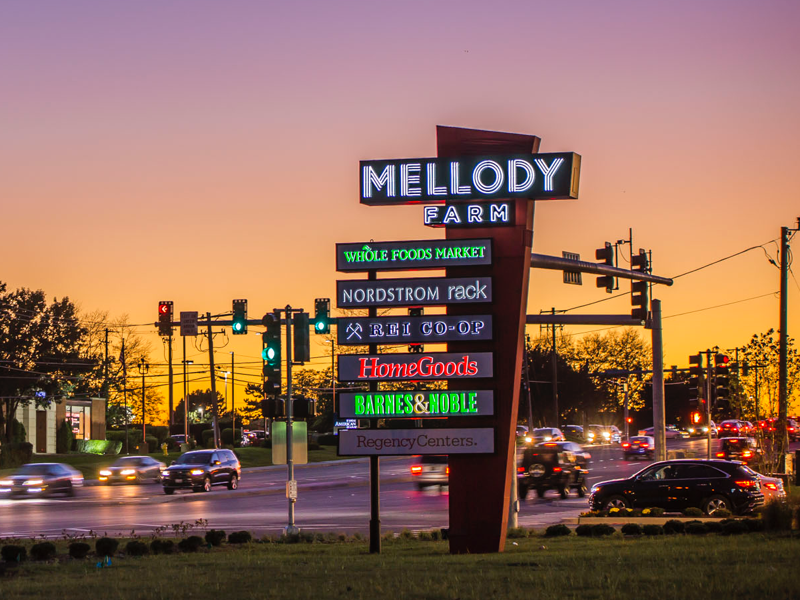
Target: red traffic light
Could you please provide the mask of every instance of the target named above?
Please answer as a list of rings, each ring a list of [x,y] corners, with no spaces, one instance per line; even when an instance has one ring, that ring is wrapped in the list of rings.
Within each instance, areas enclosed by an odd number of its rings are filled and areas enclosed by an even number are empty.
[[[160,314],[164,315],[169,314],[170,310],[171,304],[170,302],[160,302],[159,305],[158,310]]]

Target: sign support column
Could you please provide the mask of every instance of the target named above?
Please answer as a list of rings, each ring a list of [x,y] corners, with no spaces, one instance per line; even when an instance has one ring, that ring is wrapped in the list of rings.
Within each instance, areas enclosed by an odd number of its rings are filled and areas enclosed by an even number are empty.
[[[370,537],[370,553],[381,553],[381,548],[380,495],[380,465],[378,456],[370,456],[370,521],[369,525]],[[378,392],[378,381],[371,381],[369,384],[369,392]],[[378,343],[370,343],[369,348],[369,354],[377,354],[378,350]],[[368,272],[368,280],[372,281],[377,279],[377,273],[374,269]],[[373,318],[377,316],[377,308],[372,306],[369,310],[369,317]],[[371,420],[370,428],[377,428],[377,421]]]

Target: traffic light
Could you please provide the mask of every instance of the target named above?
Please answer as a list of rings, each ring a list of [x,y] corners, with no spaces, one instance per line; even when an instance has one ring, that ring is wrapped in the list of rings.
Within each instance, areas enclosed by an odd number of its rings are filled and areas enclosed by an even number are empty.
[[[279,395],[281,391],[281,338],[280,313],[268,313],[263,317],[262,324],[266,327],[266,331],[262,335],[262,357],[265,362],[263,369],[264,381],[264,394],[268,396]]]
[[[279,398],[266,398],[261,401],[262,415],[266,418],[278,418],[284,416],[284,401]]]
[[[596,259],[603,261],[605,265],[611,266],[615,266],[615,255],[614,246],[609,242],[605,242],[604,247],[596,250]],[[607,292],[608,293],[612,293],[616,286],[616,278],[609,276],[599,276],[596,281],[597,288],[605,287]]]
[[[746,363],[742,363],[740,372],[741,376],[745,377],[749,375],[749,364],[745,362]]]
[[[692,424],[696,425],[700,424],[703,420],[703,416],[701,412],[693,411],[690,418]]]
[[[719,353],[715,354],[715,377],[714,381],[715,385],[715,397],[717,402],[724,400],[729,400],[729,366],[730,358],[726,355]]]
[[[648,297],[649,285],[646,281],[633,281],[631,285],[631,301],[632,307],[631,316],[636,319],[643,320],[647,319],[649,308],[649,301]],[[631,257],[631,270],[638,272],[645,273],[649,272],[649,262],[646,250],[640,249],[638,254]]]
[[[247,299],[238,299],[232,301],[232,332],[234,335],[239,334],[247,334]]]
[[[158,332],[160,336],[171,336],[173,331],[171,323],[173,316],[173,301],[160,301],[158,307]]]
[[[293,414],[293,418],[298,419],[306,419],[315,416],[315,411],[314,409],[315,405],[314,400],[303,397],[294,397],[292,406]]]
[[[689,388],[689,395],[690,405],[697,406],[702,397],[703,382],[702,373],[703,375],[702,362],[702,354],[689,356],[690,369]]]
[[[316,334],[328,334],[330,331],[330,298],[317,298],[315,301],[315,317],[314,322]]]
[[[424,353],[424,345],[421,343],[412,343],[408,345],[408,351],[411,353]],[[414,307],[408,309],[408,314],[412,317],[416,317],[423,316],[424,310],[422,307]]]
[[[298,313],[293,316],[293,358],[294,362],[304,363],[310,361],[310,350],[309,327],[310,320],[307,312]]]

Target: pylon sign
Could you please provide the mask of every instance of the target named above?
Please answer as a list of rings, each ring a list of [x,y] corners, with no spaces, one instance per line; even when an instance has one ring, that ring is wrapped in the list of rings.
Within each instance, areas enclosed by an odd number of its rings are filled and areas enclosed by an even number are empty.
[[[449,540],[452,553],[499,552],[505,544],[512,477],[516,477],[515,450],[516,427],[531,260],[534,200],[578,198],[581,157],[573,153],[538,154],[540,139],[536,136],[445,127],[437,127],[438,157],[360,162],[360,203],[370,205],[422,204],[425,225],[444,228],[447,248],[470,248],[477,239],[492,249],[491,260],[475,261],[473,252],[446,266],[444,278],[377,279],[377,271],[395,268],[388,254],[353,256],[363,267],[341,269],[368,271],[369,279],[336,282],[338,308],[370,308],[368,320],[349,318],[337,336],[352,335],[344,343],[372,344],[369,355],[340,355],[339,378],[343,381],[369,381],[369,390],[346,397],[345,411],[350,418],[418,418],[423,411],[423,399],[432,400],[434,390],[379,390],[379,381],[446,380],[448,400],[455,394],[458,411],[435,415],[437,428],[350,430],[338,444],[342,455],[419,454],[449,454]],[[442,326],[443,339],[427,338],[423,342],[447,341],[447,353],[376,354],[377,345],[401,342],[399,321],[442,319],[440,315],[413,316],[377,315],[377,307],[446,306],[447,325]],[[475,320],[477,314],[485,325],[491,323],[491,335],[452,334],[448,325]],[[476,411],[465,410],[460,398],[483,398],[472,406]],[[435,261],[421,260],[417,268],[436,268]],[[427,411],[442,411],[441,404],[426,403]],[[386,330],[395,335],[395,339],[376,339]],[[408,323],[406,330],[410,335],[416,323]],[[414,268],[411,257],[401,263]],[[395,242],[401,247],[415,242]],[[396,395],[387,404],[387,393]]]

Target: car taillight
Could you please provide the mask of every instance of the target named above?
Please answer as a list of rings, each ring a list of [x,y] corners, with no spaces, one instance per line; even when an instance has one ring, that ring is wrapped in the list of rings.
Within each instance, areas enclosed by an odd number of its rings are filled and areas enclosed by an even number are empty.
[[[641,448],[645,448],[649,447],[649,443],[641,443],[640,446]]]
[[[562,471],[562,468],[560,467],[554,467],[553,470],[554,473],[557,473]]]
[[[752,456],[752,452],[748,450],[744,451],[742,453],[743,458],[744,457],[750,457]]]
[[[725,453],[723,452],[717,452],[716,455],[716,457],[720,458],[724,458],[725,457]]]
[[[412,475],[417,475],[421,474],[422,470],[422,466],[418,465],[413,465],[415,466],[411,466],[411,471]]]
[[[626,448],[630,447],[630,444],[626,442],[622,444],[623,449],[624,448]]]
[[[525,471],[525,467],[518,467],[518,473],[524,473]]]
[[[758,488],[759,486],[758,481],[750,480],[739,480],[734,482],[738,486],[744,488]]]
[[[449,464],[446,468],[445,474],[448,475],[449,475],[450,468],[449,470]]]
[[[778,490],[778,488],[777,484],[770,482],[765,482],[763,486],[771,490]]]

